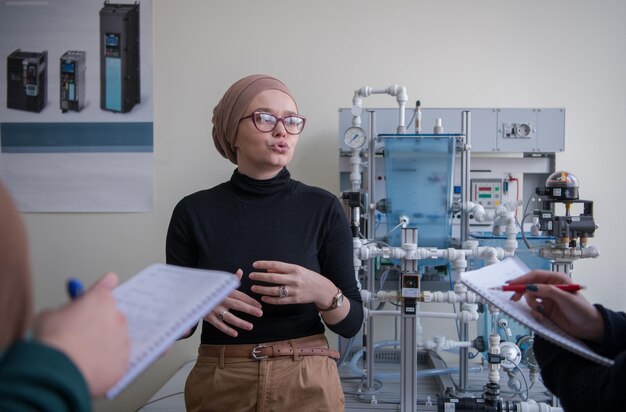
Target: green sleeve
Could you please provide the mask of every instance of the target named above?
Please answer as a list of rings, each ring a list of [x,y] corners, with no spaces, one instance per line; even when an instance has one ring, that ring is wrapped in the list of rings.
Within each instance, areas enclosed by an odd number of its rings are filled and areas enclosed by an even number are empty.
[[[91,411],[91,402],[88,387],[80,371],[64,353],[34,341],[23,341],[10,346],[0,359],[0,411],[7,412],[18,411],[22,412],[35,411],[55,411],[64,412],[68,411],[77,412]]]

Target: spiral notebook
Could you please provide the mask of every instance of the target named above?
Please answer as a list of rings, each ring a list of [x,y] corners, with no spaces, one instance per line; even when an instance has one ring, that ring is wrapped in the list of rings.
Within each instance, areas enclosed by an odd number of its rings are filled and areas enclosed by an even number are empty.
[[[594,352],[582,341],[570,335],[548,319],[538,322],[531,314],[532,310],[524,298],[516,302],[510,300],[514,292],[507,292],[491,288],[502,286],[508,280],[523,275],[531,270],[517,257],[511,257],[493,265],[486,266],[480,269],[463,273],[460,280],[469,288],[521,324],[529,328],[539,335],[579,355],[603,365],[611,366],[613,361]]]
[[[131,343],[129,369],[125,375],[105,394],[110,399],[116,396],[157,359],[179,338],[183,335],[216,306],[239,285],[239,280],[235,275],[225,272],[188,268],[163,264],[153,264],[135,275],[114,289],[113,294],[119,310],[126,316]]]

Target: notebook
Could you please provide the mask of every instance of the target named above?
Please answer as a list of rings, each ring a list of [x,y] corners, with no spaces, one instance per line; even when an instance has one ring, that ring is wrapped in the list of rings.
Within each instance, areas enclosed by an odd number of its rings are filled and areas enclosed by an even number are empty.
[[[163,354],[175,341],[183,335],[236,288],[240,282],[235,275],[225,272],[188,268],[163,264],[153,264],[135,275],[114,289],[113,294],[119,310],[126,316],[131,343],[129,369],[125,375],[105,394],[110,399],[116,396],[149,366]]]
[[[550,341],[584,357],[603,365],[611,366],[613,361],[594,352],[582,341],[573,337],[547,318],[539,323],[531,314],[532,310],[524,298],[517,302],[509,300],[514,293],[491,289],[504,285],[505,281],[518,277],[531,270],[517,257],[511,257],[493,265],[486,266],[480,269],[466,272],[461,274],[461,282],[487,301],[495,306],[521,324],[529,328],[539,335]]]

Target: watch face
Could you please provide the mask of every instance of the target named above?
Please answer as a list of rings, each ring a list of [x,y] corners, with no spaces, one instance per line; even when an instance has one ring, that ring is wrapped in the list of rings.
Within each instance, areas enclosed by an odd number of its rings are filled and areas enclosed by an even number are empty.
[[[339,293],[336,297],[336,306],[338,307],[342,305],[344,300],[344,296],[343,293]]]

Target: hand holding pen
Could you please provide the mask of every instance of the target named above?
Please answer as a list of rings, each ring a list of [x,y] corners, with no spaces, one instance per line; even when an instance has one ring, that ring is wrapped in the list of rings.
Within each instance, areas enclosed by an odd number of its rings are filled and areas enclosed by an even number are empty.
[[[130,341],[125,317],[117,308],[112,291],[118,283],[118,277],[113,273],[107,273],[86,291],[77,280],[68,282],[68,291],[73,298],[78,298],[58,309],[44,311],[36,319],[34,333],[37,340],[66,354],[80,370],[88,384],[92,396],[97,397],[102,396],[122,375],[128,368]]]
[[[595,341],[600,341],[604,335],[604,323],[599,311],[581,294],[576,291],[585,288],[574,284],[572,280],[564,274],[541,270],[534,270],[524,275],[510,280],[506,286],[515,292],[511,299],[517,302],[524,296],[529,306],[533,309],[532,314],[540,322],[546,317],[552,321],[574,337]]]

